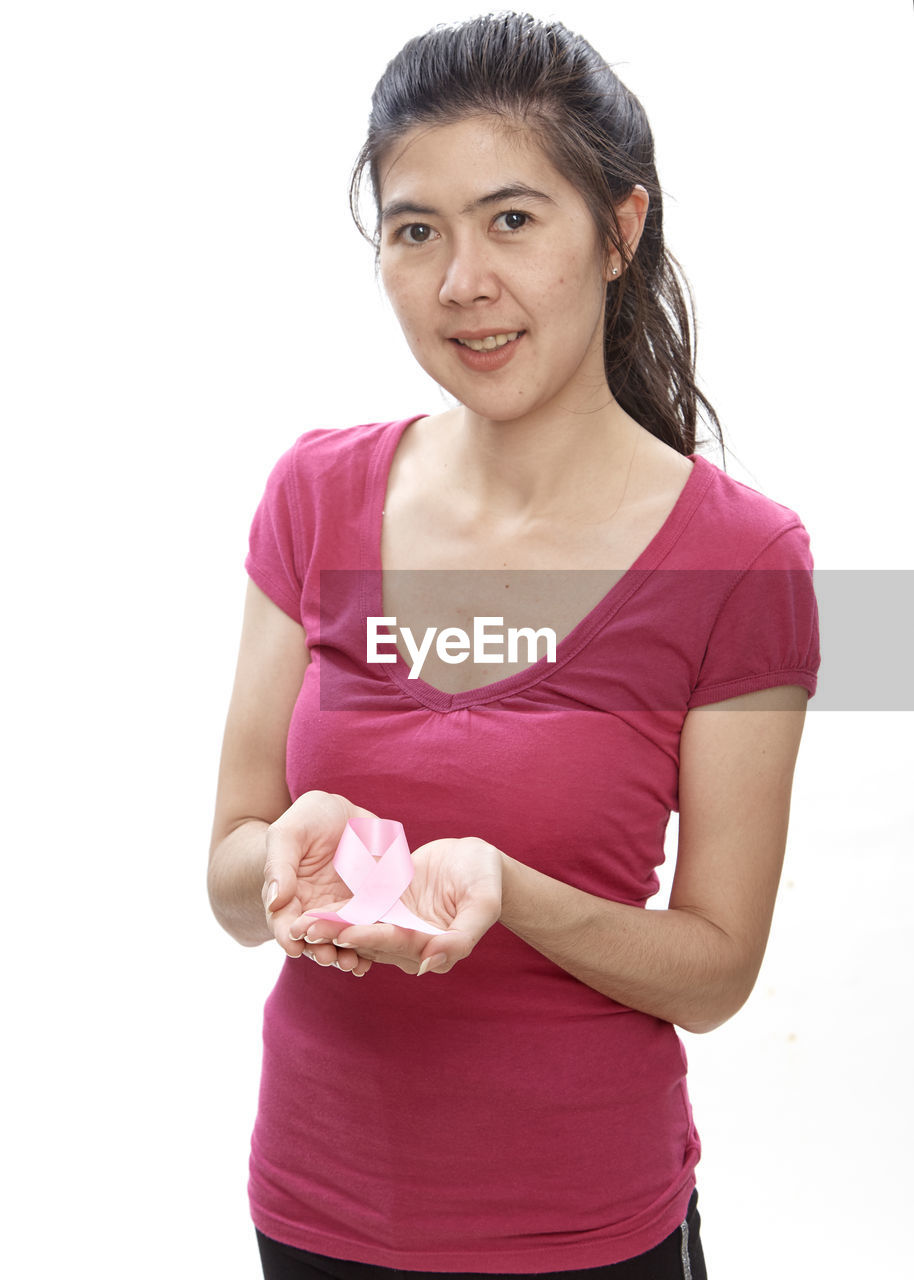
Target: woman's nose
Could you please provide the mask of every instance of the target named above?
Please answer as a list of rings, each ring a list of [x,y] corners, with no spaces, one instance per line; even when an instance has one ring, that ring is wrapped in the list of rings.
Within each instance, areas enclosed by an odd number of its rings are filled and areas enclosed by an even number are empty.
[[[467,238],[453,243],[446,271],[439,294],[440,301],[444,304],[470,305],[475,302],[492,300],[499,295],[500,287],[488,253],[488,246]]]

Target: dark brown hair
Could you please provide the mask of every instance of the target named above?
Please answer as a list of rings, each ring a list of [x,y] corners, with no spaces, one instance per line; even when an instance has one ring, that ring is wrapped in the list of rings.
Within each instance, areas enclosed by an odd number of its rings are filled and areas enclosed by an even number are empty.
[[[353,214],[360,229],[377,247],[378,239],[363,227],[358,208],[363,176],[367,169],[377,204],[379,196],[379,161],[385,150],[419,124],[442,124],[486,113],[532,130],[555,168],[581,192],[603,239],[620,253],[625,266],[620,276],[608,284],[604,347],[607,380],[618,403],[647,430],[682,453],[694,452],[698,409],[720,441],[720,426],[714,409],[696,385],[694,362],[694,311],[687,281],[663,243],[662,194],[656,173],[652,132],[641,104],[590,45],[557,22],[543,22],[528,15],[502,14],[437,28],[408,42],[389,64],[374,91],[367,138],[353,171],[350,195]],[[629,253],[615,211],[638,183],[647,190],[650,202],[642,237],[634,256]]]

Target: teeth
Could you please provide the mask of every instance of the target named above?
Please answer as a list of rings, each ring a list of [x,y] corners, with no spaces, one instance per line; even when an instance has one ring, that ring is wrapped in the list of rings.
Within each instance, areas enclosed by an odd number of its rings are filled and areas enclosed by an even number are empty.
[[[519,336],[519,331],[507,334],[490,335],[482,339],[457,339],[461,344],[475,351],[492,350],[505,345]]]

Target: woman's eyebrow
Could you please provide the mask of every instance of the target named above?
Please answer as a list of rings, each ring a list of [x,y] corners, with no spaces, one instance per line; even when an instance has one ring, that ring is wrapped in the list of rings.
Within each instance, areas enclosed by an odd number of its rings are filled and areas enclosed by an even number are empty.
[[[409,214],[432,217],[439,216],[438,211],[429,207],[425,207],[406,200],[390,202],[382,208],[380,217],[383,222]]]
[[[489,204],[500,203],[518,198],[543,201],[554,203],[551,197],[522,183],[512,183],[480,197],[466,206],[460,212],[467,213]]]
[[[519,198],[555,203],[549,195],[521,183],[512,183],[485,194],[470,202],[460,210],[461,214],[466,214],[483,207]],[[409,214],[426,217],[440,217],[440,211],[431,207],[417,204],[407,200],[398,200],[385,205],[381,212],[381,221],[383,222]]]

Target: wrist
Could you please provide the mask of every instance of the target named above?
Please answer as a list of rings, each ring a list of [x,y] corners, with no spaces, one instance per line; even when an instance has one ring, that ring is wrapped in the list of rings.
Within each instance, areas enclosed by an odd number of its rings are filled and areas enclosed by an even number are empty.
[[[536,880],[540,875],[524,864],[502,852],[501,901],[500,922],[508,929],[522,936],[536,916]]]
[[[211,906],[218,922],[236,941],[246,946],[255,946],[271,939],[273,935],[265,914],[263,897],[267,823],[257,818],[242,822],[212,848],[207,881]]]

